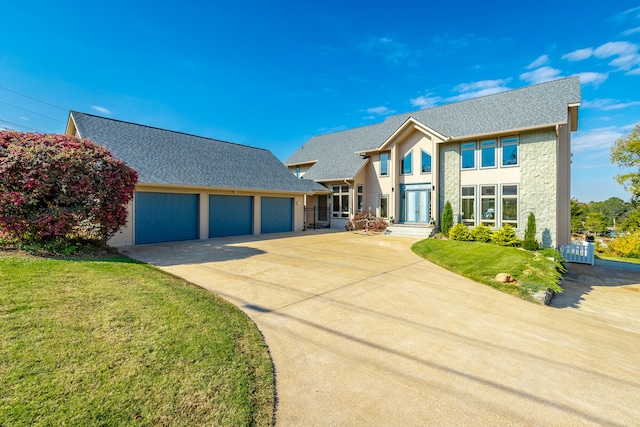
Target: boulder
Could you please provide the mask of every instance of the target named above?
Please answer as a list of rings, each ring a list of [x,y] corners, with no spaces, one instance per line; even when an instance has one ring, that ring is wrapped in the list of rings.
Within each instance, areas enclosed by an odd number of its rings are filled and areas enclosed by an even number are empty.
[[[514,281],[513,277],[510,275],[506,273],[500,273],[495,276],[495,280],[502,283],[509,283]]]

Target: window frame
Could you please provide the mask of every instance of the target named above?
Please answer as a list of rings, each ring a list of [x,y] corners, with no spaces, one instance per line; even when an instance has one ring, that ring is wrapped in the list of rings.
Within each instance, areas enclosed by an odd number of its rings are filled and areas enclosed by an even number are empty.
[[[479,186],[480,188],[479,195],[480,211],[480,216],[479,223],[486,226],[494,228],[497,227],[497,203],[498,189],[496,184],[484,184]],[[488,207],[485,215],[485,201],[489,201],[493,199],[493,208]],[[484,194],[484,190],[493,188],[493,194]],[[491,209],[493,210],[492,214],[493,216],[491,219],[486,217]]]
[[[389,195],[387,194],[379,194],[378,207],[379,205],[379,214],[381,218],[388,219],[389,217]],[[386,200],[385,207],[385,215],[383,215],[382,208],[382,200],[384,199]]]
[[[413,164],[412,155],[412,150],[405,154],[405,155],[401,160],[400,165],[401,175],[412,175],[412,162]],[[405,165],[408,163],[408,172],[405,171]],[[407,161],[408,158],[408,162]]]
[[[513,225],[516,229],[518,228],[520,215],[519,212],[519,184],[501,184],[500,189],[500,200],[501,214],[500,212],[501,226],[509,224]],[[515,220],[509,220],[505,219],[505,215],[506,209],[504,204],[505,200],[515,200]],[[505,195],[504,192],[507,187],[515,187],[515,194],[511,194]]]
[[[460,190],[461,200],[460,206],[461,208],[461,222],[467,226],[467,227],[476,225],[477,217],[476,219],[477,203],[476,197],[477,195],[477,185],[463,185]],[[473,211],[470,218],[465,218],[464,211],[463,213],[464,200],[472,200],[472,204],[471,204]],[[473,194],[469,196],[464,194],[464,189],[469,189],[473,190]]]
[[[381,152],[379,155],[379,160],[380,164],[379,175],[381,177],[388,177],[389,175],[389,164],[390,154],[387,150],[386,152]],[[383,164],[384,166],[384,174],[383,171]],[[384,155],[384,159],[383,161],[383,157]]]
[[[357,212],[361,212],[363,211],[364,203],[364,185],[362,184],[356,184],[356,210]]]
[[[480,169],[492,169],[497,168],[497,158],[498,138],[489,138],[491,139],[480,140]],[[485,150],[491,150],[493,155],[492,158],[492,165],[485,165]]]
[[[461,163],[461,170],[476,170],[476,155],[477,141],[470,141],[461,143],[461,149],[460,153]],[[464,167],[464,153],[471,151],[472,155],[473,165],[469,167]]]
[[[350,218],[351,192],[351,185],[337,184],[332,186],[332,204],[331,208],[332,214],[332,218]],[[346,207],[343,205],[344,197],[346,197],[347,203]],[[337,205],[335,202],[337,197]],[[337,187],[338,191],[335,191]]]
[[[421,166],[420,171],[421,169],[421,174],[428,174],[432,173],[432,158],[431,154],[422,149],[421,152]],[[426,155],[428,158],[428,171],[425,171],[425,163],[424,161]]]
[[[501,162],[500,160],[501,167],[514,167],[519,166],[519,136],[515,135],[511,136],[501,137],[501,144],[500,148]],[[512,147],[515,146],[516,159],[514,163],[505,164],[505,160],[504,147]],[[516,141],[509,141],[514,140]]]

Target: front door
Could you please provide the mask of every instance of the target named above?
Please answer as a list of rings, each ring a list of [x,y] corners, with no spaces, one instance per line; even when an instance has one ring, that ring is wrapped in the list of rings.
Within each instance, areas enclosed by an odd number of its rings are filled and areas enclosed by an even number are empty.
[[[428,184],[408,184],[406,185],[402,185],[401,204],[401,217],[403,222],[418,223],[429,223],[430,207],[430,189]]]

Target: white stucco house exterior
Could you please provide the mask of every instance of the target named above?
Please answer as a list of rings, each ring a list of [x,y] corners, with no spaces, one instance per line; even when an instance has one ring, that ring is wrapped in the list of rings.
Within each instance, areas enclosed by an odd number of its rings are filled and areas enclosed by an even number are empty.
[[[578,108],[581,102],[580,82],[578,77],[571,77],[514,90],[389,117],[381,123],[349,130],[313,137],[285,160],[285,164],[295,176],[323,184],[332,194],[306,195],[306,205],[317,209],[316,220],[330,223],[332,227],[342,227],[348,219],[361,210],[375,211],[378,216],[403,224],[424,224],[434,221],[438,227],[445,202],[451,202],[455,221],[471,226],[482,224],[495,228],[511,223],[523,237],[528,215],[532,211],[536,216],[538,239],[547,248],[570,243],[570,196],[571,132],[576,131],[578,123]]]

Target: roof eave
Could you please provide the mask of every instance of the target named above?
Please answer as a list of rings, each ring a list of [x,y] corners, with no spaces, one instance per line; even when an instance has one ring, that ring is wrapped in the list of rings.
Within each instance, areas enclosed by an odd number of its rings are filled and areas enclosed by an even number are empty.
[[[388,138],[375,150],[371,150],[368,152],[375,151],[382,151],[395,140],[399,137],[401,137],[404,133],[412,128],[426,134],[430,134],[443,141],[447,141],[447,137],[415,119],[413,117],[409,117],[392,135]]]
[[[539,129],[548,128],[554,128],[559,125],[566,125],[568,121],[563,121],[559,122],[554,122],[538,125],[526,127],[516,128],[494,131],[478,134],[464,135],[456,136],[452,136],[448,138],[442,142],[449,142],[453,141],[466,140],[477,139],[492,136],[498,135],[502,135],[525,132]]]

